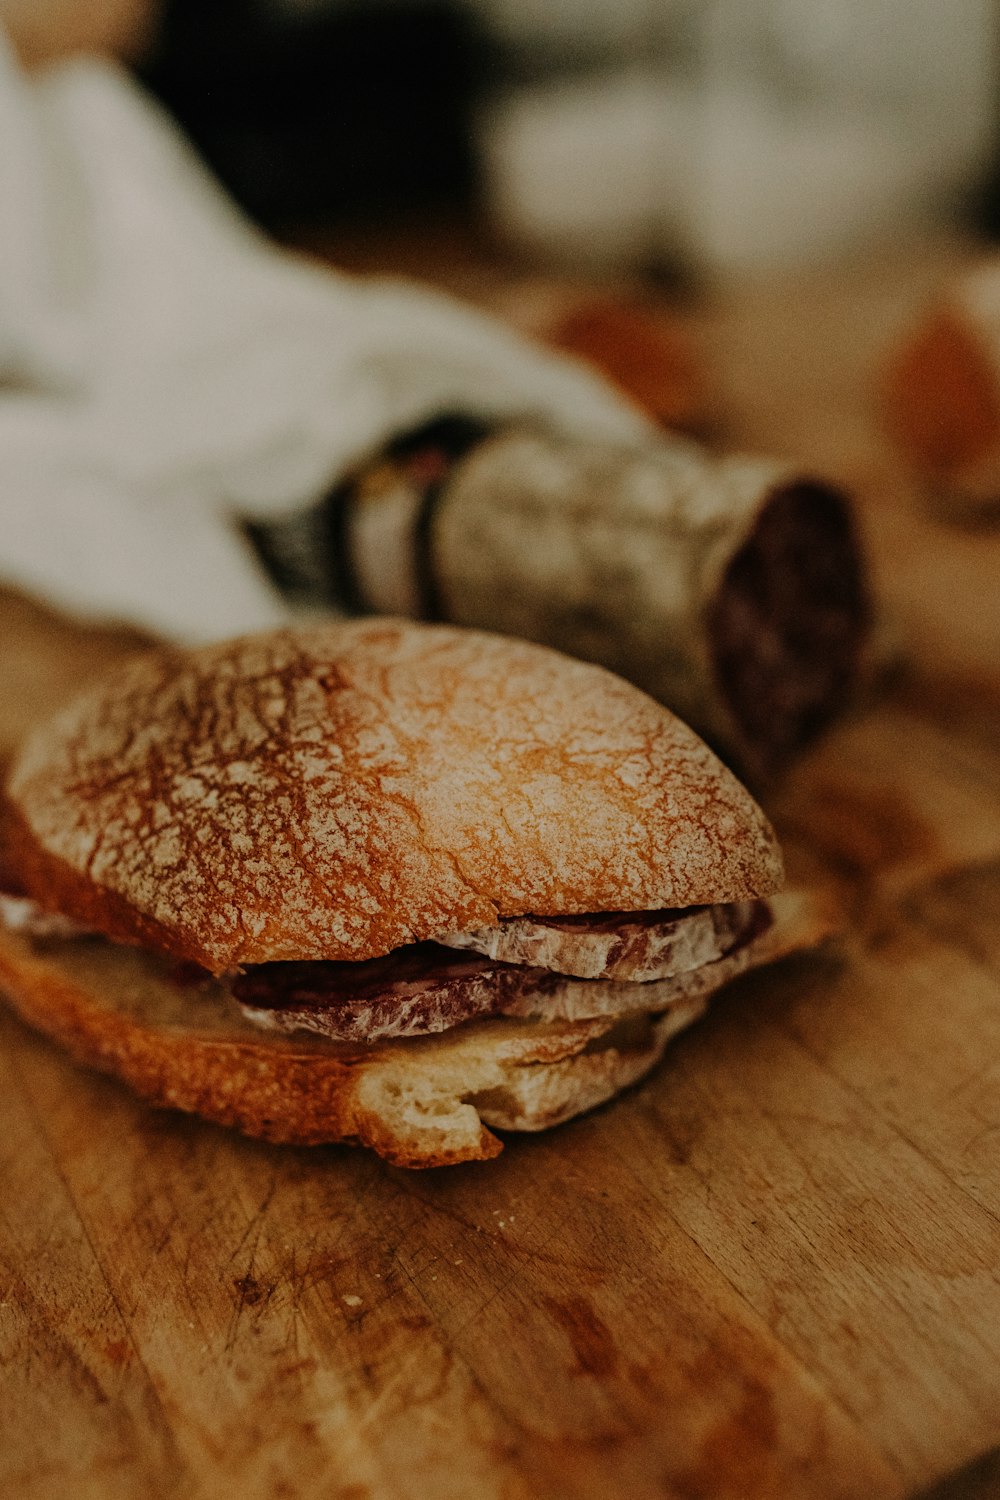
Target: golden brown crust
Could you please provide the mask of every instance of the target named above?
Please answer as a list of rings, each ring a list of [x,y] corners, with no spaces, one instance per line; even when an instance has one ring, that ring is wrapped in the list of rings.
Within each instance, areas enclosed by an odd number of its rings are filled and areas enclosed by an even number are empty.
[[[189,652],[163,651],[133,661],[32,735],[16,761],[8,784],[12,811],[7,841],[22,886],[36,901],[116,937],[199,962],[214,973],[275,959],[364,959],[443,931],[482,927],[505,915],[653,908],[733,901],[770,893],[781,880],[781,862],[773,832],[747,792],[690,730],[639,691],[609,673],[538,646],[454,628],[372,620],[282,631]]]
[[[276,1143],[305,1145],[340,1141],[365,1143],[398,1165],[433,1165],[495,1156],[502,1145],[481,1126],[474,1138],[450,1147],[443,1136],[438,1150],[426,1139],[411,1144],[382,1115],[354,1098],[354,1087],[360,1080],[350,1050],[307,1040],[265,1037],[231,1014],[220,987],[212,983],[209,991],[176,993],[161,960],[138,949],[124,949],[98,939],[40,945],[0,930],[0,987],[24,1020],[62,1045],[77,1062],[118,1077],[150,1103],[197,1114],[206,1119]]]
[[[117,1077],[154,1104],[176,1108],[276,1143],[303,1144],[342,1141],[367,1145],[398,1166],[427,1167],[491,1158],[503,1148],[488,1126],[518,1130],[546,1129],[611,1097],[654,1067],[671,1035],[700,1015],[706,997],[682,1001],[657,1018],[637,1016],[572,1023],[521,1022],[496,1019],[464,1025],[434,1037],[360,1047],[260,1031],[244,1019],[221,983],[210,979],[197,986],[176,983],[169,960],[98,938],[31,938],[0,927],[0,987],[26,1021],[64,1046],[77,1061]],[[774,898],[776,922],[754,945],[752,967],[814,944],[836,929],[840,914],[812,893],[791,892]]]

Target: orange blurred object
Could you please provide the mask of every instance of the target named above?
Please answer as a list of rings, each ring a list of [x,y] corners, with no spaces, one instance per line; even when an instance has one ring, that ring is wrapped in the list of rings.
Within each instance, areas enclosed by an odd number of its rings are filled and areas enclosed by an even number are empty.
[[[161,8],[161,0],[0,0],[0,23],[7,32],[22,63],[29,67],[40,66],[61,57],[81,53],[119,56],[131,60],[141,57],[150,39]]]
[[[592,363],[619,388],[665,427],[690,431],[704,430],[708,419],[708,397],[703,369],[687,329],[668,314],[650,312],[638,305],[606,296],[591,296],[568,306],[547,327],[539,330],[540,336],[554,347]]]
[[[939,482],[958,481],[982,463],[1000,438],[1000,401],[995,364],[976,329],[955,309],[942,308],[933,312],[892,358],[885,380],[886,417],[892,436],[911,461],[927,478]]]

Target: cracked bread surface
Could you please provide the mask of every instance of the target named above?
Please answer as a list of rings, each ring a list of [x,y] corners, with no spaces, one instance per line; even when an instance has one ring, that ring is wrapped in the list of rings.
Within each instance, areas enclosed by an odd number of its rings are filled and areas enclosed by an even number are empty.
[[[490,926],[501,916],[655,909],[737,901],[770,894],[781,882],[781,858],[772,829],[747,791],[692,731],[646,695],[610,673],[542,647],[474,631],[389,620],[364,620],[291,628],[188,651],[164,649],[134,660],[35,731],[16,758],[9,778],[5,858],[26,895],[117,940],[197,962],[216,975],[252,963],[291,959],[365,959],[440,933]]]

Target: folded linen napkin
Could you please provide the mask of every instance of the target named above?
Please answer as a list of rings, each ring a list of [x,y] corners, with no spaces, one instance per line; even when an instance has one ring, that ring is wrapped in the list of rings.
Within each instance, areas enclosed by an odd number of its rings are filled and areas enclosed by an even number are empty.
[[[238,212],[169,120],[122,69],[101,59],[74,60],[40,76],[23,74],[0,35],[0,577],[86,617],[124,619],[176,638],[195,639],[275,624],[287,613],[235,519],[272,518],[300,509],[388,439],[442,412],[458,411],[490,422],[531,416],[564,434],[628,443],[652,435],[653,426],[600,378],[441,294],[413,285],[341,275],[276,248]]]

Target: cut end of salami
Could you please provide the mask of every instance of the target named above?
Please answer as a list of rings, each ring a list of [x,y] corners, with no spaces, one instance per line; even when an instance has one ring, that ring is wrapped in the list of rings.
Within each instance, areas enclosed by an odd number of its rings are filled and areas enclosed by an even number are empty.
[[[776,774],[839,713],[856,682],[872,616],[862,555],[848,502],[835,489],[813,481],[800,481],[776,488],[764,506],[751,533],[728,564],[708,612],[710,650],[717,683],[738,730],[749,771],[766,776]]]

